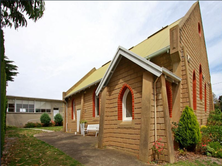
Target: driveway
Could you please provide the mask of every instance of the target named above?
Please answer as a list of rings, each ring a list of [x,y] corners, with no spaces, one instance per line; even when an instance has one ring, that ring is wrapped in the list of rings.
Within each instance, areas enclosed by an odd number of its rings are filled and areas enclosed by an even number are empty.
[[[35,135],[37,138],[59,149],[65,153],[78,161],[83,164],[87,166],[145,166],[149,165],[140,161],[134,156],[127,154],[125,154],[119,151],[111,149],[100,149],[96,148],[98,137],[90,136],[86,136],[84,137],[79,135],[75,135],[72,133],[56,132],[53,132],[49,133],[43,133]]]

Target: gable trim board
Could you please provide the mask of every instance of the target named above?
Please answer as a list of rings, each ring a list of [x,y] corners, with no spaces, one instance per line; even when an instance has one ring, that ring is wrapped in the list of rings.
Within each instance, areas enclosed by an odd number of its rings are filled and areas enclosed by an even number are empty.
[[[117,51],[113,59],[104,76],[99,84],[97,89],[96,90],[96,95],[97,97],[102,90],[108,83],[112,75],[119,63],[122,57],[124,57],[128,59],[151,73],[156,76],[159,77],[163,74],[169,77],[175,82],[177,83],[181,81],[181,78],[177,76],[170,71],[163,67],[161,67],[142,57],[128,50],[123,47],[119,46]]]
[[[67,98],[71,96],[74,95],[79,92],[81,92],[81,91],[86,89],[87,88],[97,84],[102,80],[100,79],[96,81],[78,90],[72,93],[71,93],[64,98]]]

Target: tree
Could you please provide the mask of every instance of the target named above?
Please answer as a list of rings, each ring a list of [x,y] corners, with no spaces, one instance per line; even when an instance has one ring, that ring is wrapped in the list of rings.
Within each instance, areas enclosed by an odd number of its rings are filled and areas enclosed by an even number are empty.
[[[196,144],[200,142],[201,140],[201,136],[199,122],[198,124],[197,118],[193,111],[191,107],[186,106],[181,115],[177,129],[175,131],[175,139],[180,145],[181,146],[190,149],[194,148]]]
[[[220,108],[220,103],[215,93],[213,93],[213,98],[214,106],[215,110]]]
[[[6,93],[6,81],[13,81],[13,76],[17,75],[17,72],[14,72],[17,70],[17,66],[16,66],[10,63],[14,62],[6,59],[5,60],[4,43],[4,37],[2,28],[7,26],[12,27],[13,23],[16,30],[19,27],[27,26],[27,21],[24,15],[23,16],[24,11],[28,17],[36,22],[37,20],[43,16],[45,8],[45,4],[43,0],[1,0],[1,10],[0,25],[1,23],[0,44],[1,48],[0,57],[1,63],[0,61],[1,75],[1,96],[0,103],[1,107],[0,114],[1,134],[0,137],[1,147],[0,152],[1,150],[0,156],[1,158],[2,151],[3,149],[5,130],[4,131],[5,125],[5,115],[6,109],[5,105]]]
[[[18,74],[18,72],[16,72],[18,67],[17,66],[12,64],[14,61],[9,60],[8,57],[5,56],[4,58],[5,62],[6,81],[14,81],[14,78],[12,78]]]
[[[14,23],[14,28],[16,29],[20,26],[27,26],[27,21],[23,13],[26,12],[26,14],[28,17],[36,22],[37,20],[43,16],[45,8],[45,4],[44,1],[40,0],[2,0],[1,3],[1,28],[9,26],[10,28]]]

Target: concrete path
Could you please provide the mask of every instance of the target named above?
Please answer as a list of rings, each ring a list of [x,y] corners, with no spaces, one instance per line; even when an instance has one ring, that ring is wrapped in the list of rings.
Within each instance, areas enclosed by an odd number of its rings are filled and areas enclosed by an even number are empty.
[[[42,129],[32,128],[23,128],[26,129],[39,130],[46,132],[53,132],[55,131]]]
[[[86,136],[84,137],[79,135],[75,135],[72,133],[56,132],[52,132],[50,133],[46,133],[36,134],[35,137],[59,149],[65,153],[78,161],[86,166],[147,166],[148,164],[142,162],[136,159],[136,157],[131,155],[126,154],[116,150],[108,149],[100,149],[96,148],[97,142],[98,137],[90,136]]]

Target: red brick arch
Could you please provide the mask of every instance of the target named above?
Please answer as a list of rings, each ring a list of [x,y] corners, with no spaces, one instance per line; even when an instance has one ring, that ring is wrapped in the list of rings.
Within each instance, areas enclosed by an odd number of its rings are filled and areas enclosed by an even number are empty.
[[[204,91],[205,95],[204,93],[205,99],[205,113],[207,110],[207,96],[206,92],[207,94],[206,87],[206,82],[205,84],[204,90],[205,92]]]
[[[196,110],[197,104],[196,91],[196,80],[195,69],[193,72],[193,109]]]
[[[74,120],[74,113],[73,115],[74,109],[76,112],[76,105],[72,103],[75,103],[75,99],[73,97],[72,101],[71,106],[72,104],[72,108],[71,112],[72,110],[71,115],[72,120]]]
[[[200,63],[199,70],[199,92],[200,100],[202,100],[202,67]]]
[[[93,110],[92,108],[93,112],[93,116],[94,118],[96,114],[95,105],[95,99],[96,95],[95,94],[97,87],[96,87],[93,92],[92,100],[93,102]],[[99,109],[99,116],[100,114],[100,93],[99,96],[99,101],[98,105]]]
[[[172,104],[173,106],[172,101],[172,90],[171,83],[167,81],[166,82],[167,97],[168,101],[169,113],[170,118],[172,118]]]
[[[129,89],[132,96],[132,119],[134,119],[134,94],[132,89],[128,84],[124,84],[121,89],[118,96],[118,120],[122,120],[122,101],[124,93],[125,92],[127,88]]]

